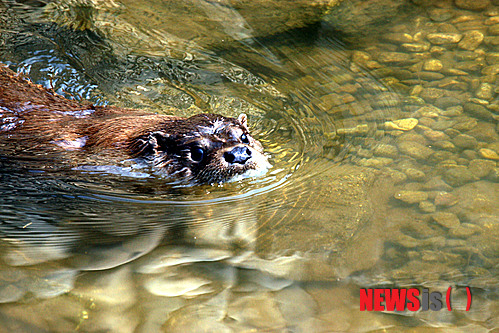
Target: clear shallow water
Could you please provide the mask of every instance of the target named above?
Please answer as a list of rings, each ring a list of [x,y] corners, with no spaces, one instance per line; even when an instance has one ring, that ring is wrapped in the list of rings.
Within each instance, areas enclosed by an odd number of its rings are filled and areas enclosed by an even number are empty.
[[[180,331],[219,330],[336,331],[411,330],[423,326],[445,331],[451,329],[488,329],[497,327],[497,175],[497,165],[473,160],[494,160],[481,157],[480,149],[493,150],[498,131],[488,114],[448,113],[420,108],[437,104],[431,90],[414,94],[414,86],[443,89],[447,95],[473,97],[476,80],[485,80],[474,70],[464,82],[472,82],[454,93],[451,73],[431,76],[414,67],[427,57],[464,56],[452,47],[425,56],[406,52],[411,58],[385,62],[378,52],[400,48],[399,44],[375,36],[368,42],[344,45],[331,37],[335,34],[321,26],[267,36],[230,26],[207,35],[200,32],[189,38],[182,33],[197,30],[187,25],[178,31],[161,20],[160,4],[157,13],[122,2],[116,9],[103,2],[91,5],[93,32],[65,30],[47,23],[51,17],[67,25],[65,10],[52,10],[44,16],[35,8],[5,3],[1,60],[28,74],[33,80],[70,97],[168,113],[170,105],[179,108],[180,116],[210,111],[236,117],[241,111],[249,114],[252,131],[271,155],[273,167],[267,176],[219,186],[173,187],[145,171],[150,177],[128,175],[129,165],[104,167],[102,172],[79,170],[31,151],[1,159],[2,276],[0,317],[5,329],[52,331]],[[382,314],[358,312],[358,289],[372,286],[427,287],[442,291],[455,284],[472,286],[474,295],[473,311],[464,313],[462,295],[456,296],[456,312]],[[385,29],[415,35],[420,27],[393,23]],[[461,134],[475,137],[477,144],[467,137],[464,144],[454,138]],[[424,11],[417,11],[406,22],[427,16]],[[234,18],[238,11],[214,12]],[[493,48],[483,42],[482,49],[493,54]],[[411,140],[431,150],[409,146]],[[476,135],[473,124],[488,134]],[[233,40],[221,44],[222,36]]]

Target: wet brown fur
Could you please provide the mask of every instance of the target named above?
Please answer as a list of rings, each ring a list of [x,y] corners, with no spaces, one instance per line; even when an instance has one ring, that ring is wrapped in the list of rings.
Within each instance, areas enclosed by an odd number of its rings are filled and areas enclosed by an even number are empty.
[[[25,121],[20,128],[13,131],[14,135],[24,136],[27,140],[36,135],[33,139],[40,143],[46,143],[59,140],[72,140],[84,136],[88,137],[86,148],[108,148],[124,144],[131,138],[144,134],[145,129],[154,130],[161,128],[162,123],[178,118],[167,115],[157,115],[138,110],[120,108],[109,106],[104,107],[96,106],[86,102],[81,103],[76,101],[67,99],[39,85],[33,83],[22,75],[15,73],[6,67],[0,64],[0,106],[12,111],[12,115]],[[87,111],[93,112],[86,117],[78,118],[71,116],[68,112]],[[4,113],[9,111],[2,109],[0,113]]]
[[[261,144],[249,136],[245,116],[236,119],[210,114],[205,114],[184,118],[110,106],[95,106],[87,102],[80,102],[67,99],[35,83],[0,64],[0,140],[9,140],[20,146],[27,147],[39,146],[56,147],[58,142],[73,142],[84,138],[84,145],[75,149],[94,152],[104,149],[111,149],[133,157],[147,157],[168,174],[177,174],[181,177],[192,179],[196,182],[219,182],[228,180],[232,176],[268,165]],[[246,148],[251,157],[246,164],[228,163],[224,159],[224,153],[237,146]],[[191,157],[193,146],[206,147],[207,160],[197,163]],[[242,135],[247,135],[247,139],[242,139]]]

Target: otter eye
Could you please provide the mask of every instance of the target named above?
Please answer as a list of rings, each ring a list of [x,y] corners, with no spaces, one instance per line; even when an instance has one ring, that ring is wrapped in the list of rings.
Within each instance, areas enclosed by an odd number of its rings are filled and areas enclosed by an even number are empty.
[[[249,144],[249,140],[246,134],[242,134],[240,139],[241,139],[242,142],[246,144]]]
[[[200,162],[203,160],[205,153],[205,152],[202,148],[198,147],[192,147],[190,151],[191,159],[195,162]]]

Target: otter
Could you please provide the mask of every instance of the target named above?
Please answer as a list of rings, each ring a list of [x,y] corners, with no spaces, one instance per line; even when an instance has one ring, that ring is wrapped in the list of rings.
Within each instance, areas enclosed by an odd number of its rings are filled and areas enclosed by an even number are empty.
[[[220,183],[265,173],[270,165],[261,143],[251,136],[248,129],[247,116],[243,113],[237,118],[226,117],[216,114],[200,114],[185,118],[111,106],[96,106],[88,102],[82,102],[68,99],[40,85],[35,84],[25,77],[0,64],[0,141],[11,142],[30,149],[36,147],[49,147],[67,151],[76,150],[85,154],[94,154],[104,150],[111,150],[120,156],[142,159],[173,181],[193,184],[210,183]]]

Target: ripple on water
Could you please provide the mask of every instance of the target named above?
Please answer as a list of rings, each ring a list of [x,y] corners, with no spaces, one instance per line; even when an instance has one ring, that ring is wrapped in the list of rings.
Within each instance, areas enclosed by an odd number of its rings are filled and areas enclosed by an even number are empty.
[[[318,183],[313,181],[317,176],[331,171],[345,156],[349,156],[351,146],[373,137],[377,130],[375,119],[362,116],[371,108],[366,100],[385,88],[365,79],[367,90],[362,86],[348,84],[353,78],[342,64],[341,50],[333,54],[325,54],[324,50],[338,49],[334,42],[323,40],[322,51],[317,54],[292,50],[277,68],[274,62],[269,66],[278,71],[289,70],[290,80],[270,84],[260,77],[215,55],[190,50],[188,58],[181,51],[176,58],[169,59],[152,58],[139,63],[126,55],[127,64],[118,62],[118,66],[127,66],[127,72],[148,73],[156,79],[141,76],[129,77],[123,86],[103,87],[108,92],[119,96],[119,104],[151,107],[166,106],[174,99],[176,107],[187,103],[191,106],[185,115],[200,112],[206,105],[211,111],[232,115],[238,114],[242,107],[250,116],[250,126],[256,138],[262,142],[270,156],[271,169],[264,175],[217,186],[180,187],[163,185],[161,179],[139,165],[81,165],[71,168],[78,173],[65,172],[67,179],[62,182],[69,188],[55,195],[69,198],[60,202],[71,202],[72,210],[63,209],[56,224],[79,235],[90,227],[115,236],[112,224],[121,219],[127,222],[121,225],[125,234],[149,235],[147,231],[139,231],[132,221],[142,210],[154,206],[166,212],[179,211],[163,218],[157,211],[150,211],[147,217],[137,218],[137,224],[159,219],[169,226],[183,225],[188,219],[193,229],[203,231],[205,239],[196,235],[196,243],[249,246],[256,243],[258,215],[271,216],[278,210],[286,217],[288,208],[293,211],[293,223],[300,223],[301,219],[297,217],[304,208],[293,205],[313,201]],[[67,74],[82,83],[74,84],[88,96],[95,87],[87,84],[71,67],[64,65],[53,50],[49,49],[47,54],[39,53],[22,61],[18,65],[24,72],[48,84],[52,75]],[[110,245],[108,250],[89,251],[94,255],[103,254],[93,269],[101,269],[129,261],[138,256]],[[87,63],[89,70],[109,78],[118,72],[104,70],[99,64]],[[77,150],[85,145],[84,137],[74,141],[61,141],[56,144]],[[392,94],[378,97],[381,116],[383,104],[391,105]],[[295,68],[312,64],[308,76],[304,77]],[[303,85],[304,79],[318,81],[317,90]],[[132,252],[142,255],[151,250],[143,248]],[[56,88],[73,79],[53,82]],[[90,269],[85,260],[81,259],[82,269]],[[128,212],[122,205],[131,205],[135,207]],[[229,81],[220,80],[219,72]],[[126,211],[131,216],[125,217],[120,213]],[[277,52],[276,48],[262,51]],[[84,111],[76,117],[87,115]]]
[[[249,115],[252,133],[262,142],[270,156],[271,169],[263,176],[215,186],[172,186],[149,170],[127,161],[111,165],[89,160],[88,166],[66,164],[57,169],[42,156],[32,156],[29,163],[22,159],[5,162],[0,193],[1,230],[9,244],[0,250],[3,268],[19,271],[18,282],[6,286],[4,300],[16,301],[31,291],[26,284],[36,286],[35,297],[52,297],[66,292],[70,296],[59,303],[81,309],[86,301],[97,306],[92,323],[104,326],[114,320],[136,327],[138,315],[154,313],[147,324],[157,328],[163,323],[165,329],[191,326],[193,321],[223,329],[237,327],[281,328],[292,322],[310,319],[309,325],[319,325],[311,317],[321,311],[327,319],[340,317],[332,310],[319,308],[324,293],[338,305],[352,297],[356,289],[338,290],[325,283],[373,268],[384,254],[386,235],[397,235],[397,246],[408,247],[409,257],[420,240],[395,229],[396,222],[384,224],[390,184],[374,183],[378,172],[393,163],[402,152],[422,162],[429,157],[428,147],[418,142],[407,144],[416,137],[405,134],[421,125],[411,111],[422,102],[415,97],[404,101],[350,59],[336,42],[324,35],[310,40],[309,29],[302,37],[291,34],[271,37],[265,43],[252,39],[223,52],[199,50],[189,41],[173,40],[160,31],[141,31],[137,34],[157,46],[127,44],[137,35],[131,32],[126,40],[102,40],[90,34],[74,32],[66,41],[58,37],[31,52],[29,40],[17,55],[6,52],[7,60],[46,86],[54,84],[56,91],[71,90],[96,103],[110,101],[119,105],[168,112],[171,105],[179,108],[182,116],[208,111],[236,117],[242,110]],[[341,311],[340,330],[348,329],[347,317],[363,330],[376,321],[359,320],[350,310],[356,300],[350,300]],[[400,174],[417,182],[423,176],[411,165],[400,165]],[[138,305],[136,299],[145,300],[132,315],[122,312]],[[428,266],[412,263],[408,271],[417,272]],[[81,275],[75,287],[73,272],[100,271]],[[63,142],[66,146],[78,148],[85,142]],[[293,309],[294,295],[299,299],[301,310]],[[376,61],[367,58],[365,66],[381,66]],[[426,249],[425,258],[435,258],[436,254]],[[38,276],[30,271],[31,266],[40,269]],[[256,64],[249,70],[240,63]],[[386,319],[387,326],[394,324],[394,319]],[[306,283],[321,280],[320,286]],[[398,54],[384,54],[385,60]],[[402,261],[395,252],[393,261]],[[59,287],[50,289],[51,280]],[[25,276],[34,278],[26,283]]]

